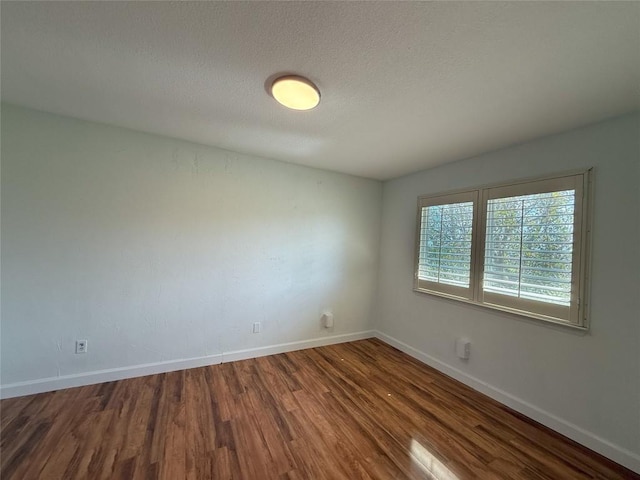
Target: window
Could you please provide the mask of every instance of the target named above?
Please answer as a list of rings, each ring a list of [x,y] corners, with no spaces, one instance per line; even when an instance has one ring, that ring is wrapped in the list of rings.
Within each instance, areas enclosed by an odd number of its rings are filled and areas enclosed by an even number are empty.
[[[425,198],[421,200],[419,209],[420,237],[418,248],[418,273],[417,278],[418,288],[426,290],[434,290],[472,300],[471,275],[472,266],[474,210],[477,203],[477,191],[459,194]]]
[[[549,321],[586,329],[586,297],[588,225],[587,192],[590,180],[590,171],[533,181],[522,181],[450,194],[419,197],[415,279],[414,290],[430,293]]]

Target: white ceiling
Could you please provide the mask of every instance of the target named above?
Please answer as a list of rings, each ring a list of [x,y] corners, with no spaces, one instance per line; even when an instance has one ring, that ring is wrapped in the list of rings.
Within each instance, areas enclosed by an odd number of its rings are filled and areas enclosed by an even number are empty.
[[[61,114],[137,129],[301,164],[380,179],[387,179],[638,109],[640,105],[640,3],[587,2],[435,2],[431,3],[369,2],[176,2],[38,2],[1,2],[2,101]],[[318,85],[322,93],[321,105],[309,112],[288,111],[266,94],[265,81],[276,73],[304,74]]]

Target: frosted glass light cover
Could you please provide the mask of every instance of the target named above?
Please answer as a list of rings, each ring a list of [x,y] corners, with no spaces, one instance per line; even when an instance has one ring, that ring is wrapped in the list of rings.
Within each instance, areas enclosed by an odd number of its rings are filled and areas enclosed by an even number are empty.
[[[271,89],[273,97],[281,104],[291,109],[298,110],[308,110],[318,106],[320,99],[320,93],[316,86],[311,82],[303,77],[293,76],[285,76],[275,80]]]

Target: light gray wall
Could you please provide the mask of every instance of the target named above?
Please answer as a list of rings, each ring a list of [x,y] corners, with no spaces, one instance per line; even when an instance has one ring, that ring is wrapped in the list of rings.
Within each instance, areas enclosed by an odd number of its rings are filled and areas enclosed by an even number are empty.
[[[2,265],[1,384],[11,383],[205,355],[368,330],[375,314],[377,329],[476,381],[475,388],[502,392],[561,422],[639,458],[640,448],[640,117],[632,115],[386,182],[382,188],[379,182],[252,157],[195,144],[2,105]],[[595,166],[595,207],[591,331],[587,334],[412,292],[416,197],[425,194]],[[467,335],[472,341],[472,357],[466,364],[454,355],[454,338]],[[321,329],[318,318],[325,307],[334,309],[337,324],[331,332]],[[73,355],[74,340],[89,338],[89,354]],[[263,333],[251,334],[252,322],[262,321]]]
[[[379,182],[238,154],[163,137],[2,105],[2,384],[178,359],[368,330],[376,284],[382,187]],[[335,327],[329,331],[320,327],[320,313],[327,307],[335,313]],[[89,340],[89,353],[74,355],[75,339]],[[251,334],[252,323],[262,322],[262,334]]]
[[[403,177],[384,184],[377,327],[382,332],[473,378],[477,385],[487,384],[492,391],[500,390],[547,414],[599,438],[638,455],[640,450],[640,123],[638,115],[629,115],[580,129]],[[413,291],[416,196],[587,167],[595,167],[595,200],[591,290],[591,330],[586,334]],[[460,335],[472,340],[471,358],[467,363],[456,358],[453,341]]]

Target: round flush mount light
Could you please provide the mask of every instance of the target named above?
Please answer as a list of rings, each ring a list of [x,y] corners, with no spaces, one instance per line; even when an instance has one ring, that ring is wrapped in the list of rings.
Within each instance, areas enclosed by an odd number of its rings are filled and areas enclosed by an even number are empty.
[[[309,80],[299,76],[289,75],[280,77],[273,81],[271,88],[272,96],[281,104],[288,108],[296,110],[308,110],[312,109],[318,105],[320,101],[320,93],[317,87]]]

